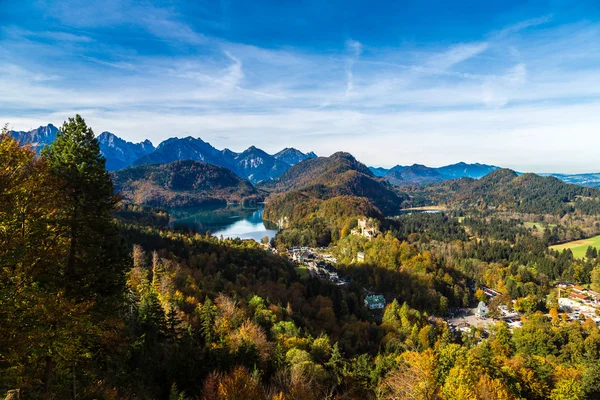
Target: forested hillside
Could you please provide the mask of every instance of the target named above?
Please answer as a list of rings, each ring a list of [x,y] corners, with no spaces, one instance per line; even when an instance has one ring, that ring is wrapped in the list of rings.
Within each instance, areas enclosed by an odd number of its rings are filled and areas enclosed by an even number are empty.
[[[533,174],[518,175],[513,171],[505,169],[499,169],[478,180],[467,178],[444,182],[411,192],[415,197],[433,204],[445,204],[451,206],[464,208],[505,210],[526,213],[534,213],[563,214],[577,211],[586,214],[595,214],[600,213],[600,189],[588,188],[565,183],[554,177],[543,177]]]
[[[271,183],[267,183],[262,187],[275,193],[290,193],[296,191],[308,197],[323,200],[338,196],[363,197],[367,199],[384,214],[398,211],[402,198],[385,180],[375,177],[366,166],[347,153],[336,153],[329,157],[322,157],[306,160],[293,166],[277,180]]]
[[[273,192],[267,199],[264,218],[287,228],[281,238],[288,244],[312,244],[326,245],[349,233],[356,224],[356,219],[364,216],[380,218],[385,214],[398,212],[403,198],[383,179],[375,177],[369,169],[349,154],[339,152],[331,156],[305,160],[293,166],[277,180],[261,187]]]
[[[198,161],[178,161],[168,164],[144,165],[117,171],[112,174],[116,189],[126,201],[131,203],[162,207],[183,207],[232,203],[251,203],[264,200],[264,196],[247,181],[225,168]]]
[[[339,152],[327,157],[322,157],[306,160],[296,165],[287,171],[278,179],[272,183],[267,183],[266,186],[279,192],[305,188],[320,185],[330,187],[334,187],[343,184],[346,178],[344,174],[351,172],[369,177],[374,176],[370,170],[363,164],[357,161],[350,153]]]

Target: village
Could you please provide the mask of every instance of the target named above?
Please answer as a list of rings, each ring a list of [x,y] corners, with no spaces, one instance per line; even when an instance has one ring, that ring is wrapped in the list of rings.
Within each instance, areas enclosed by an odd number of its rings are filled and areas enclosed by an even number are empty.
[[[600,294],[592,290],[581,287],[568,282],[560,281],[555,286],[557,293],[558,311],[563,314],[565,320],[583,322],[590,318],[600,327]],[[523,313],[511,310],[505,305],[499,306],[497,315],[491,316],[486,302],[480,301],[475,309],[464,308],[451,311],[449,317],[445,319],[452,332],[468,332],[472,327],[480,328],[485,332],[498,321],[505,321],[510,329],[522,327],[521,317]],[[481,289],[486,296],[490,300],[502,294],[490,288],[482,287]],[[546,314],[547,318],[551,318],[551,314]]]
[[[561,281],[557,283],[556,288],[558,291],[558,302],[560,307],[560,311],[564,312],[570,320],[584,320],[590,317],[600,326],[600,294],[594,291],[568,282]],[[562,294],[568,294],[568,297],[562,297]]]
[[[340,286],[346,285],[351,281],[347,278],[340,278],[334,266],[337,262],[336,258],[327,252],[328,248],[295,247],[287,250],[287,256],[296,263],[305,267],[310,275],[330,282],[333,284]]]
[[[524,314],[504,305],[500,305],[493,311],[489,309],[490,301],[503,294],[493,289],[483,286],[480,289],[487,299],[486,301],[478,301],[476,308],[460,308],[449,310],[449,315],[443,318],[453,333],[470,332],[473,328],[481,329],[485,336],[491,327],[499,321],[504,321],[510,329],[523,327],[521,318]],[[593,320],[600,326],[600,294],[596,292],[568,282],[558,281],[555,287],[558,293],[558,311],[563,313],[565,319],[572,321],[584,321],[589,318]],[[329,248],[294,247],[286,250],[286,256],[308,272],[312,276],[339,286],[347,286],[350,282],[349,278],[340,277],[335,267],[337,260],[331,253]],[[375,221],[365,218],[358,220],[358,226],[352,230],[350,234],[364,237],[369,240],[381,234]],[[363,287],[365,293],[364,306],[371,311],[376,313],[385,309],[387,297],[382,294],[374,293]],[[358,251],[354,260],[359,263],[365,262],[365,253]],[[475,288],[473,284],[470,291],[475,294]]]

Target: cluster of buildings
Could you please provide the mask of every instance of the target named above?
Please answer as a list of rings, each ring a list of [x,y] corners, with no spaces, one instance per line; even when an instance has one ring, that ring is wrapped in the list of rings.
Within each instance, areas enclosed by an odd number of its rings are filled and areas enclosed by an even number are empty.
[[[322,279],[328,280],[332,283],[339,286],[345,285],[349,284],[350,280],[349,278],[340,278],[337,272],[332,265],[322,261],[311,261],[306,264],[309,271],[313,276],[317,276]]]
[[[316,249],[309,247],[294,247],[287,250],[288,256],[290,258],[294,261],[301,263],[307,263],[312,261],[321,260],[333,264],[337,264],[337,259],[328,253],[323,253],[328,249],[324,248],[320,248]]]
[[[570,320],[579,320],[589,318],[593,319],[598,324],[600,324],[600,318],[597,316],[600,311],[600,294],[592,290],[564,281],[559,281],[556,286],[559,291],[559,297],[558,301],[560,309],[567,314]],[[568,297],[563,297],[564,293],[561,293],[562,289],[568,293]]]
[[[596,313],[597,309],[594,307],[584,304],[579,301],[572,298],[568,298],[558,298],[559,307],[561,311],[565,312],[570,320],[581,320],[582,316],[585,319],[590,318],[594,320],[597,324],[600,322],[600,318],[598,318]]]
[[[294,248],[288,249],[288,257],[298,263],[306,266],[310,274],[325,280],[327,280],[336,285],[346,285],[350,282],[349,278],[340,278],[333,265],[337,263],[337,259],[330,254],[323,252],[327,250],[325,248],[315,249],[307,247],[298,247]]]
[[[581,286],[575,285],[568,282],[562,281],[557,282],[557,287],[559,290],[565,290],[568,292],[569,298],[587,305],[591,306],[596,307],[600,306],[600,294],[590,289],[587,289]]]

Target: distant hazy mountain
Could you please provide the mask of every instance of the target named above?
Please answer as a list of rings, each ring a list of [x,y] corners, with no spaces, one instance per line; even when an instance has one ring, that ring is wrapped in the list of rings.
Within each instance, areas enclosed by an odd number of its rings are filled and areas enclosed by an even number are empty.
[[[368,167],[376,176],[386,177],[391,184],[398,185],[427,184],[460,178],[467,177],[478,179],[499,168],[499,167],[477,163],[473,164],[469,164],[462,162],[456,164],[435,168],[417,164],[410,166],[406,166],[398,165],[390,169],[379,167]]]
[[[444,175],[440,174],[436,169],[417,164],[400,169],[396,168],[391,169],[385,177],[393,184],[397,185],[412,184],[429,184],[443,181],[448,179]]]
[[[397,165],[387,171],[387,173],[392,172],[401,172],[407,168],[407,166]],[[414,164],[415,166],[419,164]]]
[[[22,145],[29,144],[38,154],[43,147],[53,142],[54,141],[59,130],[53,124],[49,124],[46,126],[40,126],[39,128],[29,131],[9,131],[10,135]]]
[[[134,161],[156,150],[155,148],[149,140],[139,143],[132,143],[124,140],[109,132],[103,132],[97,138],[100,144],[100,149],[106,160],[106,166],[107,170],[112,171],[122,169],[132,165]]]
[[[163,141],[156,149],[149,140],[137,143],[128,142],[109,132],[104,132],[98,136],[102,154],[106,157],[107,170],[114,171],[134,165],[153,164],[163,164],[181,160],[189,160],[202,161],[229,169],[243,178],[255,183],[276,179],[291,166],[317,157],[313,152],[305,153],[293,148],[286,148],[272,156],[254,146],[239,154],[228,149],[219,150],[199,138],[188,137],[184,138],[171,138]],[[390,183],[400,186],[409,186],[415,184],[429,184],[441,181],[467,177],[479,179],[498,169],[497,166],[476,163],[470,164],[459,162],[459,163],[437,168],[428,167],[416,164],[410,167],[399,165],[389,169],[378,167],[367,167],[375,177],[385,177]],[[59,129],[51,124],[28,131],[11,131],[10,134],[21,144],[29,144],[38,154],[44,146],[54,142]],[[600,173],[568,174],[539,174],[543,176],[553,176],[565,182],[588,187],[600,187]]]
[[[199,138],[188,137],[182,138],[171,138],[164,141],[155,148],[149,140],[139,143],[128,142],[109,132],[104,132],[98,136],[102,154],[106,159],[106,166],[109,171],[119,170],[131,166],[150,164],[167,164],[175,161],[188,160],[200,161],[227,168],[243,178],[255,183],[271,180],[277,178],[291,166],[305,160],[318,157],[312,152],[305,154],[295,148],[286,148],[275,154],[271,155],[253,146],[240,154],[227,149],[219,150],[208,143]],[[28,132],[22,131],[10,131],[11,135],[21,144],[30,144],[38,153],[44,146],[53,142],[59,130],[54,125],[50,124]]]
[[[468,164],[463,162],[459,162],[459,163],[442,167],[435,169],[442,175],[451,178],[455,179],[456,178],[468,177],[478,179],[500,168],[495,166],[476,163],[474,164]]]
[[[371,172],[376,176],[378,177],[382,177],[386,175],[389,170],[385,168],[381,167],[368,167]]]
[[[253,146],[241,153],[236,153],[228,149],[219,150],[199,138],[186,137],[182,139],[176,138],[167,139],[158,146],[155,151],[136,160],[132,165],[167,163],[179,160],[191,160],[202,161],[227,168],[244,178],[254,183],[271,180],[280,176],[291,166],[302,160],[315,157],[314,153],[305,154],[295,149],[285,149],[275,155],[271,155]]]
[[[171,138],[166,140],[159,144],[156,150],[136,160],[133,164],[134,166],[148,164],[167,164],[175,161],[188,160],[201,161],[220,166],[224,166],[221,152],[216,149],[208,143],[198,138],[189,137],[182,138]]]
[[[557,178],[565,182],[582,186],[589,187],[600,188],[600,173],[586,173],[582,174],[547,174]],[[547,175],[546,173],[542,175]]]
[[[183,139],[173,138],[161,143],[155,151],[137,160],[134,165],[166,163],[178,160],[193,160],[202,161],[227,168],[239,175],[255,183],[265,180],[270,180],[278,177],[292,165],[253,146],[241,153],[236,153],[228,149],[218,150],[208,143],[198,139],[188,137]],[[309,156],[290,148],[286,154],[295,154],[293,160],[295,164],[297,158],[305,159]]]
[[[239,154],[230,150],[226,148],[220,151],[221,157],[223,157],[224,163],[224,165],[231,165],[235,163],[235,159]]]
[[[262,201],[264,196],[247,181],[225,168],[202,162],[187,160],[164,164],[158,164],[137,166],[117,171],[112,173],[116,191],[120,192],[126,201],[137,204],[142,204],[161,207],[182,207],[206,205],[217,205],[229,203],[242,203]]]
[[[290,165],[294,165],[304,160],[317,157],[315,153],[311,152],[305,154],[298,150],[294,148],[286,148],[273,155],[276,159],[284,162]]]

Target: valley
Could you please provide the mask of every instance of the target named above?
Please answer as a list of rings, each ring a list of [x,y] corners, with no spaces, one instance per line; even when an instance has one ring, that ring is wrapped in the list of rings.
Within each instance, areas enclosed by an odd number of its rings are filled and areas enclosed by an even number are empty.
[[[21,0],[0,3],[0,400],[600,400],[600,392],[600,40],[600,2],[556,0],[495,1],[215,0]]]
[[[33,347],[58,364],[52,373],[96,393],[116,393],[127,398],[205,398],[215,385],[245,392],[250,384],[259,400],[276,390],[280,398],[322,399],[332,391],[337,395],[373,399],[390,388],[388,382],[427,369],[433,391],[450,400],[458,390],[478,399],[488,385],[471,383],[482,376],[510,398],[545,398],[554,394],[563,377],[535,367],[540,362],[549,369],[574,374],[595,374],[594,363],[600,356],[594,343],[600,338],[600,189],[569,184],[555,178],[517,172],[478,164],[476,170],[465,165],[433,171],[424,166],[400,167],[391,172],[370,168],[345,151],[318,158],[288,148],[279,153],[281,160],[260,163],[274,175],[260,175],[255,161],[269,156],[255,147],[241,154],[213,151],[207,143],[192,138],[168,140],[154,151],[150,143],[134,145],[124,152],[100,150],[107,144],[126,146],[107,133],[96,138],[78,115],[44,149],[23,146],[5,133],[0,138],[1,180],[8,183],[1,201],[0,234],[20,239],[18,245],[5,238],[0,246],[3,263],[1,286],[11,320],[34,320],[44,328],[60,321],[60,339],[48,340],[42,331],[30,332],[25,324],[0,326],[0,338],[22,336],[21,345],[9,348],[11,368],[0,380],[3,385],[19,385],[16,376],[39,376],[40,368],[28,361]],[[91,386],[71,368],[75,361],[87,375],[128,384],[113,390],[98,380]],[[68,304],[59,303],[47,323],[37,312],[67,291]],[[517,377],[493,373],[526,361]],[[581,382],[577,390],[594,395],[594,380]],[[44,388],[31,382],[20,386],[29,393],[43,393]],[[66,153],[78,157],[80,169],[64,162]],[[67,264],[71,248],[76,248],[75,273]],[[64,394],[73,388],[58,381],[54,392]],[[451,368],[443,371],[424,362],[450,363]],[[24,289],[2,283],[24,278]],[[84,302],[93,290],[99,304]],[[50,274],[49,265],[62,267],[60,275]],[[586,355],[575,355],[571,349],[587,347]],[[31,213],[22,229],[23,208]],[[11,265],[28,267],[16,275]],[[455,383],[458,375],[470,377],[468,381]],[[74,287],[71,282],[85,283],[85,290]],[[46,304],[31,308],[22,306],[31,302]],[[482,353],[495,355],[483,364]],[[87,338],[73,345],[73,335]],[[96,352],[92,358],[83,357],[93,347]],[[253,378],[252,369],[261,371],[261,378]],[[246,172],[232,166],[236,159]],[[126,166],[109,172],[108,166]],[[115,367],[101,369],[108,361]]]

